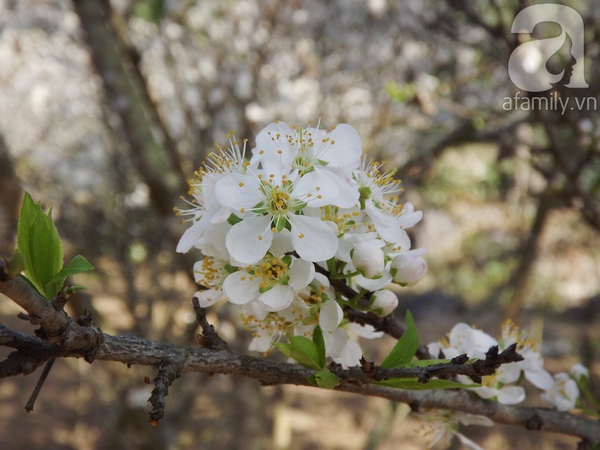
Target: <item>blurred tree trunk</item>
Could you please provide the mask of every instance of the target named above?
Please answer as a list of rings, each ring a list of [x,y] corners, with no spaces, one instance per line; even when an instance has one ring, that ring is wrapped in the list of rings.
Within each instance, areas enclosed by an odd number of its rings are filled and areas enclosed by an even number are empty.
[[[93,66],[103,81],[106,102],[111,110],[117,114],[122,124],[130,155],[140,176],[149,187],[151,203],[161,217],[171,215],[175,200],[188,189],[177,168],[173,167],[173,158],[168,157],[156,136],[161,127],[157,120],[157,115],[136,70],[126,56],[126,52],[110,22],[110,6],[106,0],[74,0],[75,10],[79,17],[90,51]]]
[[[13,162],[3,137],[0,134],[0,255],[8,256],[14,246],[21,201],[23,193],[20,182],[15,173]]]

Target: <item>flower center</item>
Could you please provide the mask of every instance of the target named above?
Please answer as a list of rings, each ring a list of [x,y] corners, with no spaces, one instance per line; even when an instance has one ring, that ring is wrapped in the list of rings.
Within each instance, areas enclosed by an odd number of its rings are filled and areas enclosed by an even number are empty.
[[[290,199],[289,193],[284,191],[276,188],[271,191],[270,203],[270,207],[272,214],[286,214],[288,207],[288,203]]]
[[[256,276],[262,278],[259,289],[261,292],[265,292],[277,284],[281,284],[286,285],[290,279],[287,273],[289,265],[287,262],[277,257],[266,257],[257,267],[255,273]]]

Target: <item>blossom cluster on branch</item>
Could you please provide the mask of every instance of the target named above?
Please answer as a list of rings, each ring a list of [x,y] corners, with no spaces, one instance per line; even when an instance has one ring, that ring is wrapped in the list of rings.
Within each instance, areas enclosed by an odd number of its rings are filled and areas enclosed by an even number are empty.
[[[416,284],[427,272],[423,248],[413,250],[406,230],[420,221],[423,215],[409,203],[401,204],[398,199],[402,189],[393,172],[384,172],[381,164],[370,160],[355,129],[343,123],[328,131],[316,127],[297,128],[276,121],[260,131],[250,155],[246,154],[246,140],[241,147],[230,134],[230,148],[214,151],[190,183],[190,208],[177,211],[188,217],[191,225],[181,238],[176,251],[185,253],[195,246],[206,256],[194,266],[195,279],[203,289],[195,294],[202,307],[210,306],[223,297],[241,307],[242,321],[255,333],[249,349],[266,352],[286,335],[312,336],[317,324],[323,331],[328,356],[345,367],[357,365],[363,352],[353,336],[375,338],[383,335],[371,326],[352,323],[344,318],[343,307],[358,308],[382,316],[390,314],[397,307],[397,296],[386,288],[392,281],[404,286]],[[359,293],[354,298],[343,295],[332,288],[330,280],[315,269],[315,264],[328,270],[332,278],[342,279]],[[361,298],[369,298],[368,304],[358,303]]]

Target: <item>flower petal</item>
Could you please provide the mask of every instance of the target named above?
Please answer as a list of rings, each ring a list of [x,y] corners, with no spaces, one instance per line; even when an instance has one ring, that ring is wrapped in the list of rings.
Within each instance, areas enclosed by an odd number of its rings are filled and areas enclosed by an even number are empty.
[[[326,223],[317,218],[290,214],[287,216],[292,228],[291,232],[292,242],[295,250],[301,258],[312,262],[325,261],[333,257],[336,253],[338,242],[336,235]]]
[[[328,176],[324,175],[324,171],[312,171],[302,176],[294,186],[292,196],[307,203],[311,207],[319,207],[331,204],[338,198],[339,194],[336,185]]]
[[[311,283],[315,275],[315,269],[313,263],[302,259],[295,259],[290,267],[287,272],[290,278],[289,281],[289,285],[293,287],[295,291],[298,291]]]
[[[264,257],[271,244],[273,237],[273,233],[270,228],[271,216],[249,217],[234,225],[226,236],[226,246],[232,258],[237,261],[243,264],[254,264]]]
[[[222,298],[224,293],[221,289],[217,288],[213,288],[203,291],[199,291],[194,294],[194,298],[198,299],[200,307],[205,308],[212,305]]]
[[[269,311],[278,311],[286,309],[292,303],[294,296],[294,292],[292,288],[288,286],[276,285],[259,296],[259,301],[262,306]]]
[[[320,151],[318,156],[321,160],[326,161],[333,165],[340,167],[344,167],[354,171],[358,166],[363,152],[361,139],[357,131],[351,126],[347,124],[338,124],[329,134],[329,147]]]
[[[497,398],[499,403],[502,404],[511,405],[521,403],[525,399],[526,395],[523,387],[519,386],[505,386],[499,390]]]
[[[339,304],[334,299],[329,299],[321,306],[319,318],[319,324],[324,332],[328,332],[333,331],[338,327],[341,322],[343,318],[343,312]]]
[[[196,243],[200,238],[202,234],[205,229],[205,225],[199,220],[193,223],[193,225],[186,230],[179,241],[175,252],[182,253],[187,253]]]
[[[223,284],[223,290],[231,303],[239,305],[244,305],[259,297],[260,279],[252,276],[244,270],[240,270],[229,275],[225,280]]]
[[[285,122],[273,122],[261,130],[256,138],[256,146],[252,151],[253,155],[251,161],[252,162],[260,161],[264,162],[273,161],[276,156],[279,164],[283,166],[290,166],[298,151],[298,146],[290,146],[289,139],[293,140],[297,133],[290,128]]]
[[[537,371],[525,370],[525,378],[531,383],[535,386],[540,389],[547,390],[551,388],[554,383],[553,377],[550,373],[542,369]]]
[[[330,202],[334,205],[343,208],[351,208],[358,204],[360,195],[356,186],[352,184],[349,178],[345,175],[341,169],[333,167],[324,169],[315,168],[315,171],[329,178],[335,185],[338,191],[337,197]]]
[[[217,182],[215,190],[215,194],[220,204],[230,208],[237,212],[242,208],[250,209],[265,198],[260,189],[260,180],[255,176],[234,173],[226,176]]]

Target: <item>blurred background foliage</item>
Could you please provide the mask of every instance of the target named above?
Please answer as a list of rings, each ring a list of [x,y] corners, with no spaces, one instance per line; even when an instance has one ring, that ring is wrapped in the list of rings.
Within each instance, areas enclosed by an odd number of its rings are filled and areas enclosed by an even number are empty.
[[[523,0],[369,1],[266,0],[0,0],[0,255],[11,254],[23,189],[53,211],[69,258],[81,252],[98,270],[77,277],[76,282],[90,287],[67,305],[75,317],[88,308],[105,332],[133,334],[193,346],[197,330],[190,302],[195,289],[190,269],[200,254],[179,255],[173,251],[184,227],[172,212],[193,173],[216,142],[226,146],[225,134],[235,129],[237,139],[250,138],[276,118],[302,127],[319,119],[325,129],[343,121],[357,128],[372,156],[397,169],[406,190],[404,198],[426,214],[412,234],[414,246],[428,246],[429,275],[415,288],[399,290],[401,318],[407,306],[414,312],[423,343],[442,338],[455,322],[466,321],[494,334],[507,316],[544,339],[543,351],[550,370],[561,370],[577,360],[589,366],[598,381],[600,289],[600,123],[596,103],[561,111],[502,107],[517,92],[507,75],[507,59],[523,37],[509,32],[515,13],[532,3]],[[419,424],[384,401],[291,387],[260,387],[251,380],[188,374],[175,383],[168,398],[167,415],[159,428],[149,427],[144,408],[151,388],[143,384],[144,375],[154,377],[150,369],[61,360],[52,372],[33,414],[25,416],[22,410],[37,375],[1,381],[0,448],[102,449],[283,448],[369,449],[423,448],[425,440],[411,432]],[[556,86],[551,92],[523,95],[537,97],[554,94],[569,98],[598,99],[600,91],[600,3],[583,1],[564,1],[580,13],[585,23],[585,67],[588,90]],[[499,428],[471,434],[487,448],[568,448],[572,440]],[[234,310],[216,305],[209,317],[233,348],[244,352],[249,338],[237,323]],[[15,319],[17,308],[5,298],[0,304],[2,322],[29,333],[32,327]],[[548,63],[557,72],[569,66],[568,42]],[[366,346],[369,359],[380,357],[394,343],[386,340]],[[535,39],[560,34],[557,24],[542,23],[533,32]]]

